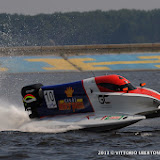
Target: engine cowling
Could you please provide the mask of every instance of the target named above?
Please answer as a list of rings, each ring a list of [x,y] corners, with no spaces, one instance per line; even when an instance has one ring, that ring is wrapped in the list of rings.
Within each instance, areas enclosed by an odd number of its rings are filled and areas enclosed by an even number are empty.
[[[32,113],[28,116],[31,118],[38,118],[39,116],[37,110],[37,108],[41,106],[42,103],[41,88],[43,85],[41,83],[35,84],[23,87],[21,91],[24,106],[26,111],[28,111]]]

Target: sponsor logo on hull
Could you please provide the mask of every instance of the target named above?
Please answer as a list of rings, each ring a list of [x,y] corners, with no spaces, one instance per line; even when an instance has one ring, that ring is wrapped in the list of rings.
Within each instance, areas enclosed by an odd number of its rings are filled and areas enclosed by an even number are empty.
[[[67,90],[66,88],[65,93],[67,97],[66,99],[60,100],[58,102],[59,110],[73,110],[73,112],[74,112],[79,109],[84,109],[85,107],[83,103],[83,99],[81,98],[76,98],[72,97],[74,92],[74,89],[71,87],[67,87]]]

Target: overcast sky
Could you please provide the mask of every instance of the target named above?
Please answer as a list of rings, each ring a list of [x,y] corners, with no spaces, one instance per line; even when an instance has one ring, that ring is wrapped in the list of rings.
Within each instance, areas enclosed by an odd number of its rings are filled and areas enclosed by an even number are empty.
[[[48,13],[61,12],[80,11],[88,11],[95,10],[99,9],[105,11],[113,9],[120,9],[124,8],[133,9],[140,9],[149,10],[157,8],[160,8],[160,0],[0,0],[0,13],[13,13],[24,14],[33,15],[41,13]]]

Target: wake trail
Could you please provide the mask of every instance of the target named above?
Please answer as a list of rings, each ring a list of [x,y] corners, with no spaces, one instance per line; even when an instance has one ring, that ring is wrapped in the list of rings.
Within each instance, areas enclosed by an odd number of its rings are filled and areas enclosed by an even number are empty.
[[[27,113],[22,109],[24,108],[13,106],[15,105],[9,104],[1,100],[0,101],[0,131],[12,130],[16,130],[21,126],[26,123],[30,121],[30,118],[29,120]]]
[[[60,119],[56,118],[41,120],[33,120],[29,119],[28,114],[24,109],[23,105],[22,107],[18,106],[11,104],[10,104],[4,100],[0,99],[0,132],[5,131],[13,131],[28,132],[47,133],[61,133],[69,131],[74,130],[82,129],[83,128],[79,125],[75,123],[69,123],[68,124],[67,119],[63,118]],[[121,130],[121,132],[127,132],[127,131],[131,132],[133,131],[134,132],[139,130],[140,132],[143,131],[156,131],[160,129],[159,124],[159,122],[160,118],[158,118],[151,120],[147,120],[133,125],[128,127]],[[85,120],[84,123],[86,123]]]
[[[56,133],[67,132],[67,131],[80,129],[81,128],[77,125],[66,125],[66,123],[61,121],[51,120],[30,120],[27,112],[25,112],[23,107],[19,107],[11,104],[9,104],[1,100],[0,101],[0,131],[15,131],[26,132],[30,132],[49,133]]]

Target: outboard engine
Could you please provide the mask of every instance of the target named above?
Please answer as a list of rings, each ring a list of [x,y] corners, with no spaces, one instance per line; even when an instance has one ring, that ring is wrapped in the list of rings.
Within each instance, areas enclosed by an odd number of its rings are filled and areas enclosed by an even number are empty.
[[[38,111],[37,113],[37,108],[41,106],[42,102],[42,95],[41,91],[42,93],[41,87],[44,86],[40,83],[36,84],[35,84],[23,87],[21,91],[21,92],[23,99],[24,106],[26,111],[30,111],[32,113],[28,116],[31,118],[39,118]]]

